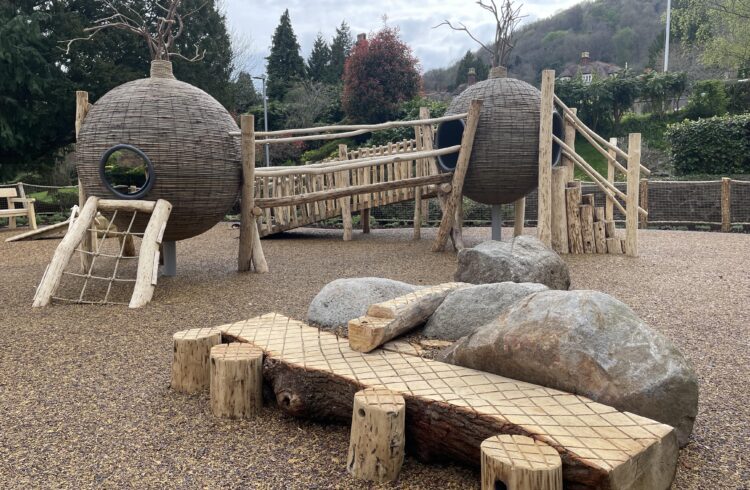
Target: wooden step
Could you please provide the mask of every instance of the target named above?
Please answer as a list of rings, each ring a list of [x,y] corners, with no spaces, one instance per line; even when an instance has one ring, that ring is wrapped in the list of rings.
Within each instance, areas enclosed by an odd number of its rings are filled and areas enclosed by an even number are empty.
[[[562,456],[564,481],[573,488],[634,488],[667,489],[674,477],[678,452],[675,431],[669,426],[568,393],[483,372],[402,353],[379,349],[368,354],[350,350],[347,340],[275,313],[218,327],[229,338],[254,344],[264,350],[267,360],[264,364],[264,379],[269,382],[280,407],[292,415],[345,422],[351,420],[354,393],[367,387],[382,387],[404,395],[407,407],[407,438],[415,455],[422,460],[444,460],[479,465],[481,441],[498,434],[516,434],[528,436],[552,446]]]

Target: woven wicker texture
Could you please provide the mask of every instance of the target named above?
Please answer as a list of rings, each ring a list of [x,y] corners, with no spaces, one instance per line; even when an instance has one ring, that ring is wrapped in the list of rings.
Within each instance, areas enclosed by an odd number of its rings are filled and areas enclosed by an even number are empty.
[[[110,91],[93,105],[85,119],[79,135],[77,147],[77,163],[79,176],[88,195],[104,198],[117,198],[101,180],[99,174],[99,161],[105,151],[118,143],[129,144],[142,150],[154,164],[155,180],[153,187],[142,199],[153,200],[166,199],[174,206],[163,238],[168,241],[185,239],[202,233],[221,220],[237,199],[241,181],[240,139],[230,136],[229,131],[239,131],[236,123],[220,103],[198,88],[171,77],[171,67],[165,67],[163,62],[154,67],[151,77],[127,83]],[[143,232],[148,216],[136,222],[133,230]]]
[[[541,95],[537,89],[525,82],[510,78],[492,78],[472,85],[454,99],[446,114],[456,114],[468,111],[471,100],[484,99],[470,161],[463,190],[464,194],[475,201],[487,204],[503,204],[513,202],[538,186],[539,115]]]

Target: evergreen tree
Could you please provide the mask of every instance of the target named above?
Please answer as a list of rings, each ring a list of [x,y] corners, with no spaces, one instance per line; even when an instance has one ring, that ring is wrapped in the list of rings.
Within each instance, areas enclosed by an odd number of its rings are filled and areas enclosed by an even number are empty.
[[[319,33],[314,42],[312,50],[307,62],[307,74],[309,79],[316,82],[324,82],[328,80],[328,76],[331,60],[331,51],[321,33]]]
[[[468,73],[470,68],[474,68],[476,73],[476,80],[479,81],[486,80],[489,72],[489,66],[468,49],[465,56],[460,60],[456,74],[456,80],[455,78],[454,88],[462,84],[467,83],[468,79]]]
[[[232,92],[233,100],[231,110],[237,114],[244,114],[248,113],[251,107],[262,102],[260,94],[258,94],[255,88],[252,77],[248,72],[241,71],[232,85]]]
[[[284,96],[294,82],[304,78],[305,72],[304,60],[300,55],[300,46],[292,27],[288,9],[283,14],[273,36],[270,54],[267,58],[267,65],[268,83],[267,92],[270,99],[283,100]]]
[[[341,83],[346,60],[352,50],[354,43],[350,29],[346,22],[342,21],[341,25],[336,29],[336,33],[330,47],[331,55],[330,67],[328,75],[328,83]]]

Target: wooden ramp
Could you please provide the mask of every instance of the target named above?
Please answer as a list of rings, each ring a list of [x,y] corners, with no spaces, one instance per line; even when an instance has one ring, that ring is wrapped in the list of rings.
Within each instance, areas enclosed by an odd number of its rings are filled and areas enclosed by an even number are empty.
[[[237,341],[253,343],[265,351],[264,378],[272,387],[280,407],[290,414],[328,420],[348,421],[351,417],[354,393],[366,387],[384,387],[404,395],[407,406],[407,448],[420,459],[458,461],[477,466],[480,461],[480,443],[497,433],[526,435],[552,445],[562,456],[566,488],[668,489],[675,473],[678,449],[674,430],[669,426],[597,403],[583,397],[474,370],[402,353],[379,349],[367,354],[351,350],[346,340],[278,314],[272,313],[248,320],[217,327],[224,335]]]

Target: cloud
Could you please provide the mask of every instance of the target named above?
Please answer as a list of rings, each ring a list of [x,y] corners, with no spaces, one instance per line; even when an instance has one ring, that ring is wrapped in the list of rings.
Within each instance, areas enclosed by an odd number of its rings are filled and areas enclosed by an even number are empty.
[[[383,15],[387,16],[388,25],[398,27],[405,42],[412,48],[424,71],[446,66],[458,59],[469,49],[475,50],[477,46],[465,33],[452,31],[446,26],[432,29],[445,19],[462,22],[469,27],[476,36],[483,40],[493,38],[494,24],[489,13],[470,0],[425,0],[413,2],[390,0],[375,2],[365,2],[350,0],[289,0],[284,3],[272,0],[225,0],[225,9],[230,29],[244,39],[253,38],[251,50],[256,62],[247,66],[255,72],[262,71],[264,63],[256,61],[267,56],[273,33],[284,10],[288,8],[294,29],[301,47],[302,55],[306,58],[319,31],[328,39],[332,38],[336,27],[344,20],[348,23],[354,35],[361,32],[369,33],[377,30],[383,25]],[[576,3],[581,0],[528,0],[523,3],[522,14],[526,15],[524,23],[549,16]]]

